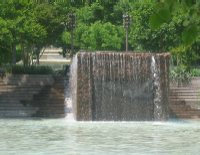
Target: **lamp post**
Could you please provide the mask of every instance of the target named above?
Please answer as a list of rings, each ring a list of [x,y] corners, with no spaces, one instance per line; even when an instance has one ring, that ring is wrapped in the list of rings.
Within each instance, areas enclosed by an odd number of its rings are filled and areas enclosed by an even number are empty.
[[[74,41],[73,43],[74,37],[74,30],[76,26],[76,18],[74,13],[68,13],[67,17],[68,16],[67,28],[70,30],[71,36],[71,55],[75,54],[74,53]]]
[[[126,37],[126,42],[125,40],[126,46],[126,52],[128,52],[128,31],[130,24],[131,16],[126,13],[127,14],[123,14],[123,25],[125,29]]]

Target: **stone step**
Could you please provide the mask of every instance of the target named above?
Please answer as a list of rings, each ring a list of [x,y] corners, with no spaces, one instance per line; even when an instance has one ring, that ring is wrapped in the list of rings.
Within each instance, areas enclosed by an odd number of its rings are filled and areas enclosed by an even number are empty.
[[[200,115],[196,115],[186,114],[176,114],[176,117],[184,119],[199,119],[200,117]]]
[[[44,50],[43,48],[44,52],[42,53],[53,52],[62,52],[62,48],[45,48]]]
[[[30,107],[32,108],[20,109],[12,109],[4,110],[0,110],[0,116],[4,115],[5,116],[25,116],[25,114],[30,113],[35,113],[37,109],[38,108]]]
[[[37,113],[37,115],[33,117],[42,117],[55,118],[63,118],[67,115],[64,113],[60,113],[62,114],[56,113],[52,114],[46,113]]]
[[[194,87],[190,85],[191,86],[183,86],[185,87],[181,86],[183,87],[178,87],[175,85],[170,85],[170,90],[182,90],[180,89],[185,90],[183,89],[188,90],[195,90],[193,89],[197,90],[200,89],[200,85],[199,87]]]
[[[5,84],[1,79],[0,81],[0,85],[4,85]]]
[[[19,107],[28,106],[32,105],[32,102],[30,101],[25,101],[19,102],[21,101],[15,102],[14,100],[12,101],[4,102],[0,102],[0,107],[8,107],[6,106],[10,107],[8,106],[13,107]]]
[[[195,102],[192,103],[191,101],[191,103],[187,104],[191,106],[191,108],[198,110],[200,110],[200,102],[195,103]]]
[[[7,84],[9,85],[5,85],[1,86],[1,89],[7,88],[7,89],[11,88],[20,89],[26,88],[31,90],[32,89],[38,89],[46,86],[38,85],[32,85],[34,86],[30,85],[17,85]],[[48,86],[50,85],[45,85]]]
[[[173,110],[178,110],[182,111],[187,110],[191,110],[192,108],[188,105],[170,105],[169,107]]]
[[[7,93],[14,94],[15,93],[20,94],[21,93],[28,94],[32,94],[41,92],[42,88],[38,87],[39,88],[12,88],[0,89],[0,94],[2,91],[2,93],[6,92]]]
[[[15,101],[11,102],[0,102],[0,107],[23,107],[23,104],[18,101],[13,102]]]
[[[196,105],[169,105],[169,108],[174,111],[182,111],[195,110],[199,111],[200,110],[200,106]]]
[[[197,92],[190,92],[184,91],[186,92],[170,92],[169,96],[170,94],[170,96],[181,95],[200,95],[200,92],[195,91]]]
[[[16,105],[18,104],[14,105],[12,103],[12,106],[8,104],[7,106],[6,104],[2,105],[0,103],[0,110],[5,109],[9,109],[7,110],[12,109],[22,109],[35,108],[39,108],[45,110],[46,109],[50,109],[54,110],[63,109],[66,107],[60,104],[61,105],[47,105],[49,106],[45,105],[38,106],[34,105],[36,106],[32,105],[26,105],[28,106],[18,105],[20,104]]]
[[[44,54],[46,55],[43,54],[40,59],[41,60],[45,59],[43,60],[50,59],[59,59],[57,60],[63,59],[67,59],[65,58],[61,55],[57,54]]]
[[[0,91],[0,95],[7,96],[13,97],[11,96],[14,95],[12,96],[20,95],[18,96],[22,95],[24,96],[27,95],[32,95],[37,94],[41,91],[39,90],[26,90],[28,89],[20,90],[12,89],[8,89],[6,90],[2,90]]]
[[[180,100],[181,99],[169,99],[169,104],[177,104],[186,103],[186,101],[184,99]],[[198,100],[192,100],[194,101],[190,101],[190,103],[200,103]],[[188,102],[187,101],[187,103],[188,103]]]
[[[15,93],[19,92],[20,93],[24,92],[28,93],[33,92],[38,92],[43,89],[41,88],[43,87],[32,87],[34,88],[30,87],[17,87],[13,86],[15,87],[5,87],[1,88],[0,86],[0,92],[11,92]]]
[[[5,79],[1,81],[0,98],[0,117],[29,117],[35,115],[36,117],[38,109],[41,114],[39,115],[42,117],[48,116],[53,117],[63,117],[65,114],[65,110],[66,108],[64,102],[64,78],[62,77],[46,76],[42,76],[42,80],[36,76],[37,77],[31,76],[12,76],[9,78],[8,76],[6,80]]]
[[[61,55],[62,57],[62,52],[54,51],[48,51],[44,52],[42,56],[45,55]]]
[[[177,99],[170,99],[170,102],[179,102],[177,101],[186,102],[195,102],[199,100],[195,99],[182,99],[182,100],[175,98]]]
[[[192,116],[195,117],[193,116],[199,117],[200,115],[200,113],[198,112],[190,111],[184,112],[176,111],[172,111],[174,112],[176,116],[184,116],[189,115],[187,116]]]
[[[61,114],[65,114],[65,113],[64,109],[62,112],[61,110],[59,111],[48,110],[46,111],[38,111],[37,114],[42,115],[50,115]]]
[[[0,112],[3,111],[16,110],[16,111],[25,110],[34,109],[38,109],[38,107],[33,107],[27,106],[29,107],[21,106],[0,106]]]
[[[178,99],[184,99],[182,100],[187,99],[193,99],[200,100],[200,97],[193,95],[195,96],[182,96],[178,95],[180,96],[172,96],[168,97],[171,99],[169,100]]]
[[[30,82],[24,83],[18,82],[14,82],[3,85],[3,86],[7,86],[20,87],[29,87],[27,88],[34,87],[39,87],[50,86],[53,84],[50,84],[38,81],[39,82]]]
[[[193,89],[188,90],[184,90],[180,89],[182,90],[170,90],[170,95],[173,94],[188,94],[186,93],[192,94],[196,94],[200,93],[200,91],[198,90],[191,90]]]
[[[60,64],[61,63],[66,64],[70,64],[71,62],[71,60],[69,59],[48,59],[50,60],[46,59],[40,59],[40,63],[45,63],[43,64],[48,63],[57,63],[55,64],[59,63]]]
[[[1,98],[0,103],[0,104],[3,103],[10,103],[18,101],[22,103],[23,102],[28,102],[32,100],[33,98],[33,96],[32,95],[24,97],[23,95],[19,96],[14,96],[14,98],[11,94],[11,96],[5,97],[5,96]]]
[[[199,97],[200,99],[200,95],[198,93],[194,93],[190,94],[192,93],[186,93],[188,94],[184,93],[186,94],[180,93],[173,93],[175,94],[171,94],[170,93],[169,98],[171,97],[175,98],[173,97]]]
[[[177,115],[191,115],[196,116],[194,115],[200,116],[200,111],[193,110],[189,110],[187,111],[176,111]]]
[[[64,97],[59,97],[53,98],[55,97],[48,98],[48,96],[46,97],[34,97],[34,100],[40,102],[45,102],[43,101],[47,102],[54,103],[52,102],[59,103],[57,102],[64,103]]]
[[[188,107],[188,105],[191,109],[198,110],[200,109],[200,104],[193,102],[195,103],[191,103],[179,104],[170,104],[169,107],[172,108],[180,108],[181,110],[181,107]]]
[[[51,105],[53,104],[62,105],[64,104],[64,100],[62,98],[60,99],[49,99],[51,100],[43,99],[37,99],[36,101],[40,103],[44,103],[43,104],[45,103]],[[34,102],[34,101],[33,100],[33,102]]]
[[[54,81],[53,77],[51,76],[53,75],[17,75],[11,76],[13,75],[8,75],[7,77],[3,79],[4,84],[20,86],[20,85],[24,86],[22,85],[28,86],[32,85],[39,86],[52,85],[52,84]]]
[[[183,114],[194,115],[200,115],[200,111],[194,110],[189,110],[185,111],[173,111],[180,115],[182,114],[185,115]]]

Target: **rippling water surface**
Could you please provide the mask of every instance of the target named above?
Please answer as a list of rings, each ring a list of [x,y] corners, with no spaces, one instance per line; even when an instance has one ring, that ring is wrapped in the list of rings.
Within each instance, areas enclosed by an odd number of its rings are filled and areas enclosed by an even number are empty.
[[[70,122],[63,119],[0,119],[0,155],[124,155],[137,155],[148,155],[150,154],[155,155],[159,154],[174,155],[180,155],[187,154],[198,155],[200,151],[200,121],[186,121],[156,122]]]

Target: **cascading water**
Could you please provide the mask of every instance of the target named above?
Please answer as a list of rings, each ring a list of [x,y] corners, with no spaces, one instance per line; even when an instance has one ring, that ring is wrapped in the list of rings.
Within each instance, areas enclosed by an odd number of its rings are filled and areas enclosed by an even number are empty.
[[[108,55],[102,54],[97,55],[92,53],[93,69],[92,82],[94,87],[93,92],[93,101],[94,105],[92,116],[94,120],[135,120],[139,119],[146,120],[150,120],[152,119],[151,115],[153,114],[153,105],[149,102],[153,96],[152,89],[151,91],[152,85],[151,81],[148,81],[149,77],[147,76],[143,76],[140,71],[139,68],[141,65],[147,67],[147,63],[142,63],[139,56],[135,58],[136,64],[132,63],[128,63],[132,61],[130,61],[128,56],[121,53],[120,54],[112,53],[106,54]],[[141,112],[142,107],[147,107],[145,113]],[[143,70],[143,72],[149,72],[149,70]]]
[[[116,121],[147,120],[162,120],[167,119],[168,95],[168,67],[167,63],[169,58],[169,54],[155,54],[153,55],[149,53],[121,53],[99,52],[94,53],[78,53],[74,59],[71,68],[71,72],[72,102],[74,115],[76,120],[112,120]]]
[[[76,90],[77,84],[77,54],[72,60],[72,64],[70,66],[70,71],[68,76],[67,74],[67,79],[65,83],[66,83],[65,86],[65,105],[66,119],[72,121],[73,121],[77,118],[75,118],[76,114],[75,114],[73,109],[77,109],[75,108],[77,107],[73,107],[72,100],[75,101],[76,101],[76,96],[77,90],[76,92],[77,88]],[[75,104],[73,105],[75,106]]]
[[[160,57],[153,55],[152,54],[152,58],[151,65],[152,75],[154,79],[154,116],[154,120],[159,120],[164,119],[169,117],[168,110],[168,106],[166,106],[166,104],[168,101],[168,97],[165,96],[168,95],[169,91],[169,79],[168,75],[169,71],[169,62],[164,59],[162,58],[164,57]],[[162,71],[163,67],[165,69],[164,72]],[[164,83],[160,80],[165,80],[165,82]],[[164,89],[160,89],[164,87],[166,89],[162,90]],[[157,58],[157,62],[156,60]]]
[[[161,94],[160,85],[160,80],[159,73],[160,75],[160,70],[159,66],[156,66],[156,63],[155,58],[156,57],[152,56],[151,69],[154,81],[154,85],[153,83],[154,89],[154,117],[156,120],[160,120],[159,119],[161,116],[162,112],[162,108],[160,104],[161,100],[161,96],[160,92]]]

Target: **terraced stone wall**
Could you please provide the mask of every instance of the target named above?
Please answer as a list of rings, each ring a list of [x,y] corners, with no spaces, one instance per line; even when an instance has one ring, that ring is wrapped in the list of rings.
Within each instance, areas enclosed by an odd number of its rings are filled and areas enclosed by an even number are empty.
[[[59,76],[55,77],[51,75],[9,75],[0,79],[0,117],[65,117],[64,104],[64,81],[63,77]]]
[[[197,78],[193,78],[190,84],[186,86],[178,87],[175,86],[171,84],[170,89],[170,100],[169,104],[170,110],[170,117],[173,118],[192,119],[199,119],[200,117],[200,79],[199,77]]]

